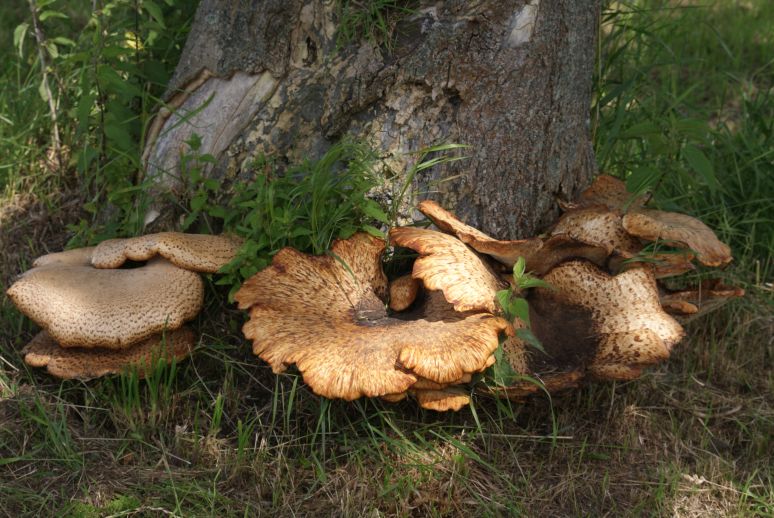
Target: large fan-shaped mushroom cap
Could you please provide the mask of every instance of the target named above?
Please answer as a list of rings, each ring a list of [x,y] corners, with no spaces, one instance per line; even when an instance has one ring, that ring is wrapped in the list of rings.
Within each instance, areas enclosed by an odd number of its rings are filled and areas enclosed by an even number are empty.
[[[49,374],[62,379],[91,379],[110,374],[116,374],[135,368],[140,377],[144,377],[148,370],[152,368],[157,360],[162,359],[169,363],[174,359],[181,360],[188,356],[195,343],[194,333],[185,327],[177,330],[151,336],[125,349],[115,350],[96,348],[63,348],[45,331],[41,331],[22,351],[26,363],[33,367],[46,367]]]
[[[611,379],[631,379],[639,375],[643,367],[668,358],[671,349],[684,335],[680,325],[662,310],[655,280],[651,272],[644,268],[636,268],[611,276],[587,262],[571,261],[555,268],[543,278],[555,289],[536,289],[530,297],[530,314],[533,330],[542,343],[549,357],[545,359],[543,369],[557,361],[565,361],[564,370],[576,370],[579,365],[587,365],[590,373],[600,378]]]
[[[48,332],[63,347],[98,347],[121,349],[166,329],[176,329],[197,315],[203,304],[203,282],[197,274],[177,267],[162,258],[155,258],[142,267],[123,270],[98,270],[89,265],[86,254],[82,254],[80,265],[70,261],[48,262],[23,274],[8,290],[8,296],[21,311]]]
[[[496,292],[505,286],[484,259],[455,237],[432,230],[409,227],[392,228],[389,234],[392,243],[415,250],[421,257],[416,260],[413,267],[412,276],[421,280],[428,290],[440,290],[457,311],[487,311],[491,313],[497,313]]]
[[[198,272],[213,273],[232,260],[241,246],[241,240],[235,237],[171,232],[165,232],[129,238],[106,240],[99,244],[93,252],[91,260],[94,268],[119,268],[126,260],[146,261],[159,254],[180,268]]]
[[[630,212],[623,217],[623,226],[629,234],[651,241],[661,240],[670,243],[675,243],[687,246],[696,252],[696,257],[702,264],[715,267],[729,263],[732,259],[730,248],[719,240],[709,227],[697,219],[683,214],[646,209],[641,209],[635,212]]]
[[[328,256],[311,256],[289,248],[282,249],[274,258],[272,265],[246,281],[235,297],[241,309],[249,309],[250,319],[243,328],[244,335],[253,341],[253,351],[280,373],[294,363],[312,390],[321,396],[350,400],[363,396],[397,398],[421,377],[440,383],[451,383],[469,373],[484,369],[498,342],[498,334],[508,328],[507,322],[490,314],[463,314],[454,312],[439,296],[430,295],[419,309],[399,314],[401,319],[388,317],[380,297],[386,293],[386,279],[381,269],[380,257],[385,245],[383,241],[364,234],[356,234],[351,239],[335,242]]]

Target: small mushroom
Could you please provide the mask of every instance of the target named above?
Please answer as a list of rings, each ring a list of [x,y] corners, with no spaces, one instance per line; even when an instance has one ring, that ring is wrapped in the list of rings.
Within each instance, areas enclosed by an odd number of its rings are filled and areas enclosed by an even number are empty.
[[[743,288],[723,285],[719,279],[707,279],[694,288],[679,290],[663,290],[661,297],[661,304],[667,312],[679,318],[682,322],[687,322],[717,309],[732,299],[744,296],[745,292]]]
[[[726,244],[720,242],[712,230],[699,220],[688,215],[647,209],[640,209],[635,212],[630,212],[623,217],[623,226],[629,234],[651,241],[659,240],[680,245],[684,245],[696,252],[696,257],[702,264],[715,267],[725,265],[732,260],[730,249]]]
[[[41,265],[26,272],[8,289],[7,294],[19,310],[43,328],[63,347],[97,347],[121,349],[162,331],[176,329],[197,315],[203,304],[203,282],[198,274],[176,267],[163,258],[155,258],[142,267],[122,270],[97,270],[89,264],[88,254],[82,251],[70,251],[59,255],[58,260],[44,259]]]
[[[460,389],[452,388],[447,388],[438,390],[413,390],[412,393],[416,398],[419,405],[423,408],[440,412],[451,411],[458,411],[470,403],[470,396],[468,392]]]
[[[33,367],[46,367],[49,374],[62,379],[91,379],[110,374],[117,374],[135,368],[139,376],[143,378],[160,358],[169,363],[174,359],[179,361],[187,357],[195,344],[194,332],[184,327],[177,330],[151,336],[121,350],[73,347],[63,348],[45,331],[38,333],[22,351],[25,363]]]
[[[451,383],[470,373],[484,370],[498,344],[498,335],[510,327],[503,319],[484,313],[457,313],[438,295],[428,294],[422,304],[412,311],[397,314],[400,318],[389,317],[382,299],[386,294],[387,282],[381,267],[380,257],[385,245],[383,241],[364,234],[356,234],[349,239],[335,241],[329,256],[311,256],[287,247],[276,254],[271,265],[245,282],[235,297],[241,309],[249,310],[250,319],[243,327],[244,336],[253,341],[253,352],[269,363],[275,372],[281,372],[294,363],[312,390],[321,396],[351,400],[363,396],[396,399],[422,377],[441,384]]]
[[[102,269],[119,268],[126,260],[147,261],[158,254],[180,268],[197,272],[214,273],[234,258],[241,245],[241,240],[232,236],[218,235],[189,234],[174,232],[164,232],[123,239],[110,239],[99,244],[93,252],[91,260],[93,267]]]
[[[404,275],[392,281],[389,285],[389,306],[391,310],[399,312],[407,309],[416,300],[420,287],[420,282],[409,275]]]

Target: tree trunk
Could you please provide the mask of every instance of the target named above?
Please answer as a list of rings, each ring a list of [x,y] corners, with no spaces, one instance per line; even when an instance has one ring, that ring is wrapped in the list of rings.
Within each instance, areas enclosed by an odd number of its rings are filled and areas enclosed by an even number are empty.
[[[438,166],[414,179],[415,198],[434,198],[470,224],[500,238],[516,238],[535,234],[557,214],[556,197],[568,198],[587,185],[596,168],[589,136],[589,111],[598,17],[598,0],[501,0],[417,2],[413,13],[398,21],[391,45],[358,41],[336,49],[337,2],[289,0],[201,0],[188,41],[167,93],[169,104],[180,109],[159,116],[150,132],[145,154],[148,176],[159,185],[179,190],[179,156],[192,132],[202,137],[202,153],[211,153],[218,159],[207,174],[221,179],[249,178],[251,161],[263,153],[289,163],[320,156],[332,143],[348,134],[371,143],[383,153],[387,176],[396,183],[414,156],[405,153],[442,142],[469,144],[468,159]],[[409,200],[402,215],[411,217]]]

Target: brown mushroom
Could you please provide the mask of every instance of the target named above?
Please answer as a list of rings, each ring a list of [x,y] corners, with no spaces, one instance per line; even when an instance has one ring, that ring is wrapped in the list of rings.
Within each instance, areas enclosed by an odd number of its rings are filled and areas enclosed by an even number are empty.
[[[73,347],[63,348],[45,331],[38,333],[22,351],[25,363],[33,367],[46,367],[49,374],[62,379],[91,379],[110,374],[117,374],[135,368],[139,377],[144,377],[160,358],[170,364],[173,360],[181,360],[187,357],[195,344],[194,332],[184,327],[177,330],[151,336],[121,350]]]
[[[680,290],[663,290],[661,297],[661,304],[667,312],[679,318],[684,322],[692,320],[717,309],[733,298],[738,298],[744,296],[745,292],[743,288],[723,285],[719,279],[709,279],[701,282],[697,287]]]
[[[696,252],[696,257],[702,264],[715,267],[729,263],[732,259],[730,248],[718,240],[713,231],[703,223],[697,219],[687,215],[648,209],[641,209],[635,212],[630,212],[623,217],[623,226],[629,234],[651,241],[659,240],[680,245],[684,245]]]
[[[582,192],[578,199],[573,202],[564,202],[560,204],[564,210],[569,210],[573,209],[597,206],[602,206],[619,213],[628,206],[628,210],[637,210],[643,206],[647,200],[644,196],[638,196],[627,191],[625,183],[619,179],[608,175],[600,175],[593,181],[592,185]]]
[[[408,274],[397,278],[389,283],[389,306],[391,310],[400,312],[405,310],[416,300],[420,287],[420,282]]]
[[[84,248],[77,248],[60,252],[50,253],[39,257],[33,261],[32,266],[34,268],[52,265],[53,264],[68,265],[80,265],[89,264],[93,252],[96,247],[86,247]]]
[[[544,273],[560,262],[572,258],[584,258],[600,264],[605,260],[608,254],[604,248],[593,242],[583,242],[564,234],[555,236],[545,240],[536,237],[522,240],[497,240],[462,222],[454,215],[430,200],[426,200],[420,203],[419,208],[440,230],[453,235],[479,253],[488,255],[511,269],[521,256],[525,259],[527,270],[540,274]]]
[[[253,341],[253,352],[269,363],[275,372],[281,372],[294,363],[312,390],[321,396],[351,400],[362,396],[393,398],[406,391],[421,377],[440,383],[451,383],[469,373],[484,369],[498,343],[498,335],[509,327],[507,322],[490,314],[457,313],[438,295],[428,294],[422,304],[412,311],[397,314],[400,318],[388,318],[383,300],[386,290],[386,279],[382,270],[380,258],[385,245],[383,241],[364,234],[356,234],[348,240],[335,241],[329,256],[311,256],[287,247],[277,253],[270,266],[246,281],[235,296],[240,308],[249,309],[250,319],[243,328],[244,335]]]
[[[457,411],[470,403],[470,396],[468,392],[457,388],[446,388],[438,390],[413,390],[412,393],[416,398],[419,405],[423,408],[440,412],[449,411]]]
[[[592,206],[571,210],[563,214],[551,231],[551,235],[564,235],[583,243],[600,247],[604,249],[607,255],[615,254],[625,258],[631,258],[643,248],[639,241],[628,234],[623,228],[621,215],[603,206]]]
[[[176,329],[197,315],[203,304],[203,283],[198,274],[176,267],[163,258],[155,258],[142,267],[122,270],[98,270],[89,265],[87,253],[71,251],[64,261],[44,261],[43,265],[27,271],[7,291],[8,296],[21,311],[44,329],[63,347],[97,347],[121,349],[162,331]],[[80,257],[80,263],[69,259]]]
[[[392,243],[404,247],[410,248],[418,252],[421,257],[416,260],[413,267],[412,276],[421,280],[427,290],[440,290],[457,311],[487,311],[491,313],[497,313],[496,292],[506,286],[484,259],[455,237],[432,230],[409,227],[392,228],[389,234]]]
[[[146,261],[159,254],[178,267],[188,270],[207,273],[214,273],[234,258],[241,245],[241,240],[232,236],[216,235],[190,234],[174,232],[165,232],[123,239],[112,239],[104,241],[97,246],[92,255],[92,265],[96,268],[119,268],[126,260]]]

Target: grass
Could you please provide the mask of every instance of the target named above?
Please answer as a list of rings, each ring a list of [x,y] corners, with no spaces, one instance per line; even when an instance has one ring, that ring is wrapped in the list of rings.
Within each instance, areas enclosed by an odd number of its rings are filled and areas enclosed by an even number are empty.
[[[251,355],[239,332],[243,316],[226,304],[226,288],[208,284],[208,307],[195,325],[203,334],[194,357],[173,367],[159,367],[145,382],[128,375],[87,382],[58,382],[23,365],[16,350],[33,334],[33,326],[2,300],[0,312],[0,515],[125,516],[406,515],[717,516],[771,516],[774,512],[770,437],[774,437],[772,319],[772,207],[774,200],[774,98],[774,13],[763,0],[734,4],[612,3],[604,12],[592,123],[600,169],[627,178],[654,169],[658,205],[699,215],[734,247],[735,263],[721,275],[747,289],[748,297],[688,327],[689,338],[677,347],[671,360],[634,382],[590,385],[549,400],[538,396],[521,405],[477,398],[474,406],[451,416],[425,412],[408,403],[325,401],[311,394],[295,375],[278,377]],[[39,98],[30,66],[10,58],[3,63],[0,114],[15,124],[0,126],[1,165],[7,200],[0,209],[4,284],[38,253],[64,245],[57,237],[83,214],[52,194],[66,182],[37,162],[46,136],[46,104]],[[0,34],[8,34],[25,13],[24,6],[2,4]],[[689,159],[692,147],[702,152],[712,169]],[[33,224],[36,214],[49,215],[45,226]],[[13,55],[7,41],[0,40],[3,56]]]

